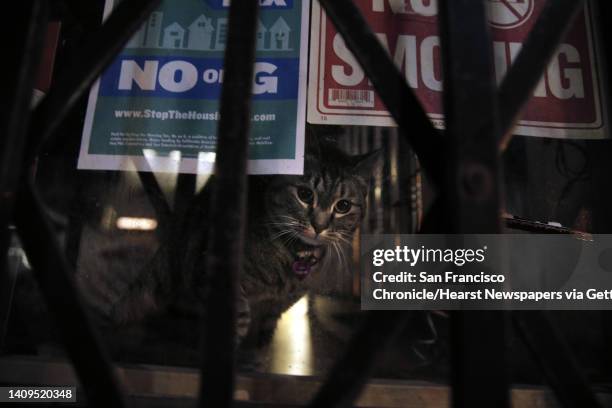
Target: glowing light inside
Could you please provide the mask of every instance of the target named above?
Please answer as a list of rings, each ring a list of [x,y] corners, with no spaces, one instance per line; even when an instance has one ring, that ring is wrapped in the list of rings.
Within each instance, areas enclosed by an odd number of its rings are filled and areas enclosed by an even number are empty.
[[[155,150],[151,149],[143,149],[143,154],[146,159],[152,159],[156,158],[157,154]]]
[[[382,196],[382,188],[380,186],[376,186],[374,190],[375,198],[377,200],[381,200]]]
[[[308,312],[308,297],[304,296],[282,315],[279,321],[274,335],[272,348],[273,352],[270,370],[275,373],[281,374],[298,375],[313,375],[313,366],[312,343]]]
[[[216,158],[216,153],[212,152],[199,152],[198,156],[198,160],[200,161],[207,162],[215,162]]]
[[[155,230],[157,228],[158,224],[155,219],[147,218],[125,217],[121,217],[117,219],[116,225],[118,229],[125,230],[151,231]]]

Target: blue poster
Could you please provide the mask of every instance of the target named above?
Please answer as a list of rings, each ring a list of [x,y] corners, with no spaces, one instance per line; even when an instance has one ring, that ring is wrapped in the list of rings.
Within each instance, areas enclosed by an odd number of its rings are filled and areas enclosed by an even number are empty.
[[[78,165],[79,169],[133,170],[205,174],[213,171],[219,114],[219,102],[224,76],[223,60],[227,37],[229,0],[165,0],[150,16],[91,90]],[[255,74],[253,80],[253,98],[249,155],[249,174],[302,174],[303,169],[309,0],[260,0],[260,11],[257,24]],[[119,0],[106,0],[105,16],[109,15]]]

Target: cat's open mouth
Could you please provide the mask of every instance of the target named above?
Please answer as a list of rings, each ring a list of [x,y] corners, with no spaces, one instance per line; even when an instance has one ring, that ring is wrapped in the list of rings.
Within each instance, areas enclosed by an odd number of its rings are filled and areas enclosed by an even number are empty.
[[[295,245],[295,257],[292,266],[293,271],[300,280],[306,278],[319,262],[322,258],[324,253],[322,245],[312,245],[302,242],[300,242]]]

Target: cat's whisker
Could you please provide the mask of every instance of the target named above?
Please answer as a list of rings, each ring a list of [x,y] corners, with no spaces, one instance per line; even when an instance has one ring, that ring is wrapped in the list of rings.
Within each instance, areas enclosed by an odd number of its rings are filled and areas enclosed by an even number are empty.
[[[341,232],[333,232],[329,234],[329,237],[332,238],[329,242],[337,241],[350,247],[352,245],[348,238],[353,238],[349,235],[347,235]]]
[[[299,224],[283,223],[271,223],[267,225],[273,230],[273,231],[271,231],[273,235],[273,238],[276,238],[280,235],[276,235],[288,230],[294,231],[298,229],[302,229],[303,225]],[[274,231],[275,229],[276,231],[275,233]]]
[[[300,223],[302,222],[294,217],[285,215],[276,215],[276,217],[277,217],[288,220],[288,222],[296,223]]]
[[[269,223],[300,223],[300,221],[292,217],[281,217],[281,220],[277,220],[273,219],[268,222]]]
[[[340,255],[338,251],[338,249],[335,242],[333,241],[329,241],[331,248],[334,250],[335,254],[335,258],[337,262],[337,263],[341,261],[340,259]],[[340,266],[342,265],[337,265]]]
[[[276,227],[300,227],[303,225],[301,224],[295,223],[279,222],[277,223],[268,223],[264,224],[264,225]]]
[[[290,234],[289,236],[284,238],[283,246],[284,245],[287,247],[291,245],[299,238],[297,234]]]
[[[331,251],[329,251],[330,253],[330,261],[331,263],[331,258],[333,255],[334,260],[338,258],[337,257],[338,253],[336,251],[336,247],[335,249],[333,242],[330,242],[328,246],[330,248],[333,250],[334,253],[335,251],[336,253],[332,255]]]
[[[337,246],[339,255],[340,255],[342,269],[347,269],[348,267],[348,262],[347,262],[344,250],[345,249],[341,247],[340,243],[336,242],[335,245]]]
[[[345,268],[348,269],[350,268],[350,265],[348,260],[347,257],[346,251],[343,250],[342,253],[344,261]]]
[[[294,229],[290,227],[282,229],[271,237],[271,240],[273,240],[277,239],[282,236],[288,234],[294,234],[296,233]]]
[[[292,229],[288,229],[281,232],[283,233],[277,234],[277,238],[283,237],[281,241],[283,245],[287,246],[296,239],[298,238],[298,235],[296,231]]]
[[[338,266],[342,267],[342,258],[341,251],[337,242],[338,241],[332,241],[332,245],[333,245],[336,252],[338,261],[340,265]]]
[[[291,233],[295,232],[289,229],[287,230],[283,230],[276,234],[271,237],[272,242],[273,241],[280,238],[281,237],[288,234],[293,234]]]
[[[327,269],[332,262],[332,257],[330,253],[330,245],[326,245],[326,251],[324,258],[323,257],[322,269]]]
[[[274,239],[283,234],[288,233],[289,229],[285,228],[283,229],[281,229],[272,235],[271,234],[271,239]]]
[[[351,246],[351,242],[346,238],[340,234],[339,234],[335,236],[338,240],[339,241],[347,245],[347,246]]]

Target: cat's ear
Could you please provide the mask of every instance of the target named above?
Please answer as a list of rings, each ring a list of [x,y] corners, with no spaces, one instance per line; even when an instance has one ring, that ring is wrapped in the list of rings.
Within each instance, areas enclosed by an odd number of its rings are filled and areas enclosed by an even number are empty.
[[[318,125],[314,126],[307,123],[305,130],[305,152],[321,160],[324,154],[324,151],[329,147],[337,147],[337,139],[344,133],[342,127],[329,125]]]
[[[311,132],[307,133],[305,146],[304,159],[304,170],[310,172],[317,171],[322,158],[321,148],[316,136]]]
[[[312,157],[317,158],[321,158],[321,147],[317,135],[314,130],[312,126],[307,124],[305,131],[305,154]]]
[[[378,149],[378,150],[354,157],[354,163],[353,170],[354,174],[358,175],[362,177],[366,180],[370,180],[375,171],[380,165],[382,161],[383,155],[383,149]]]

